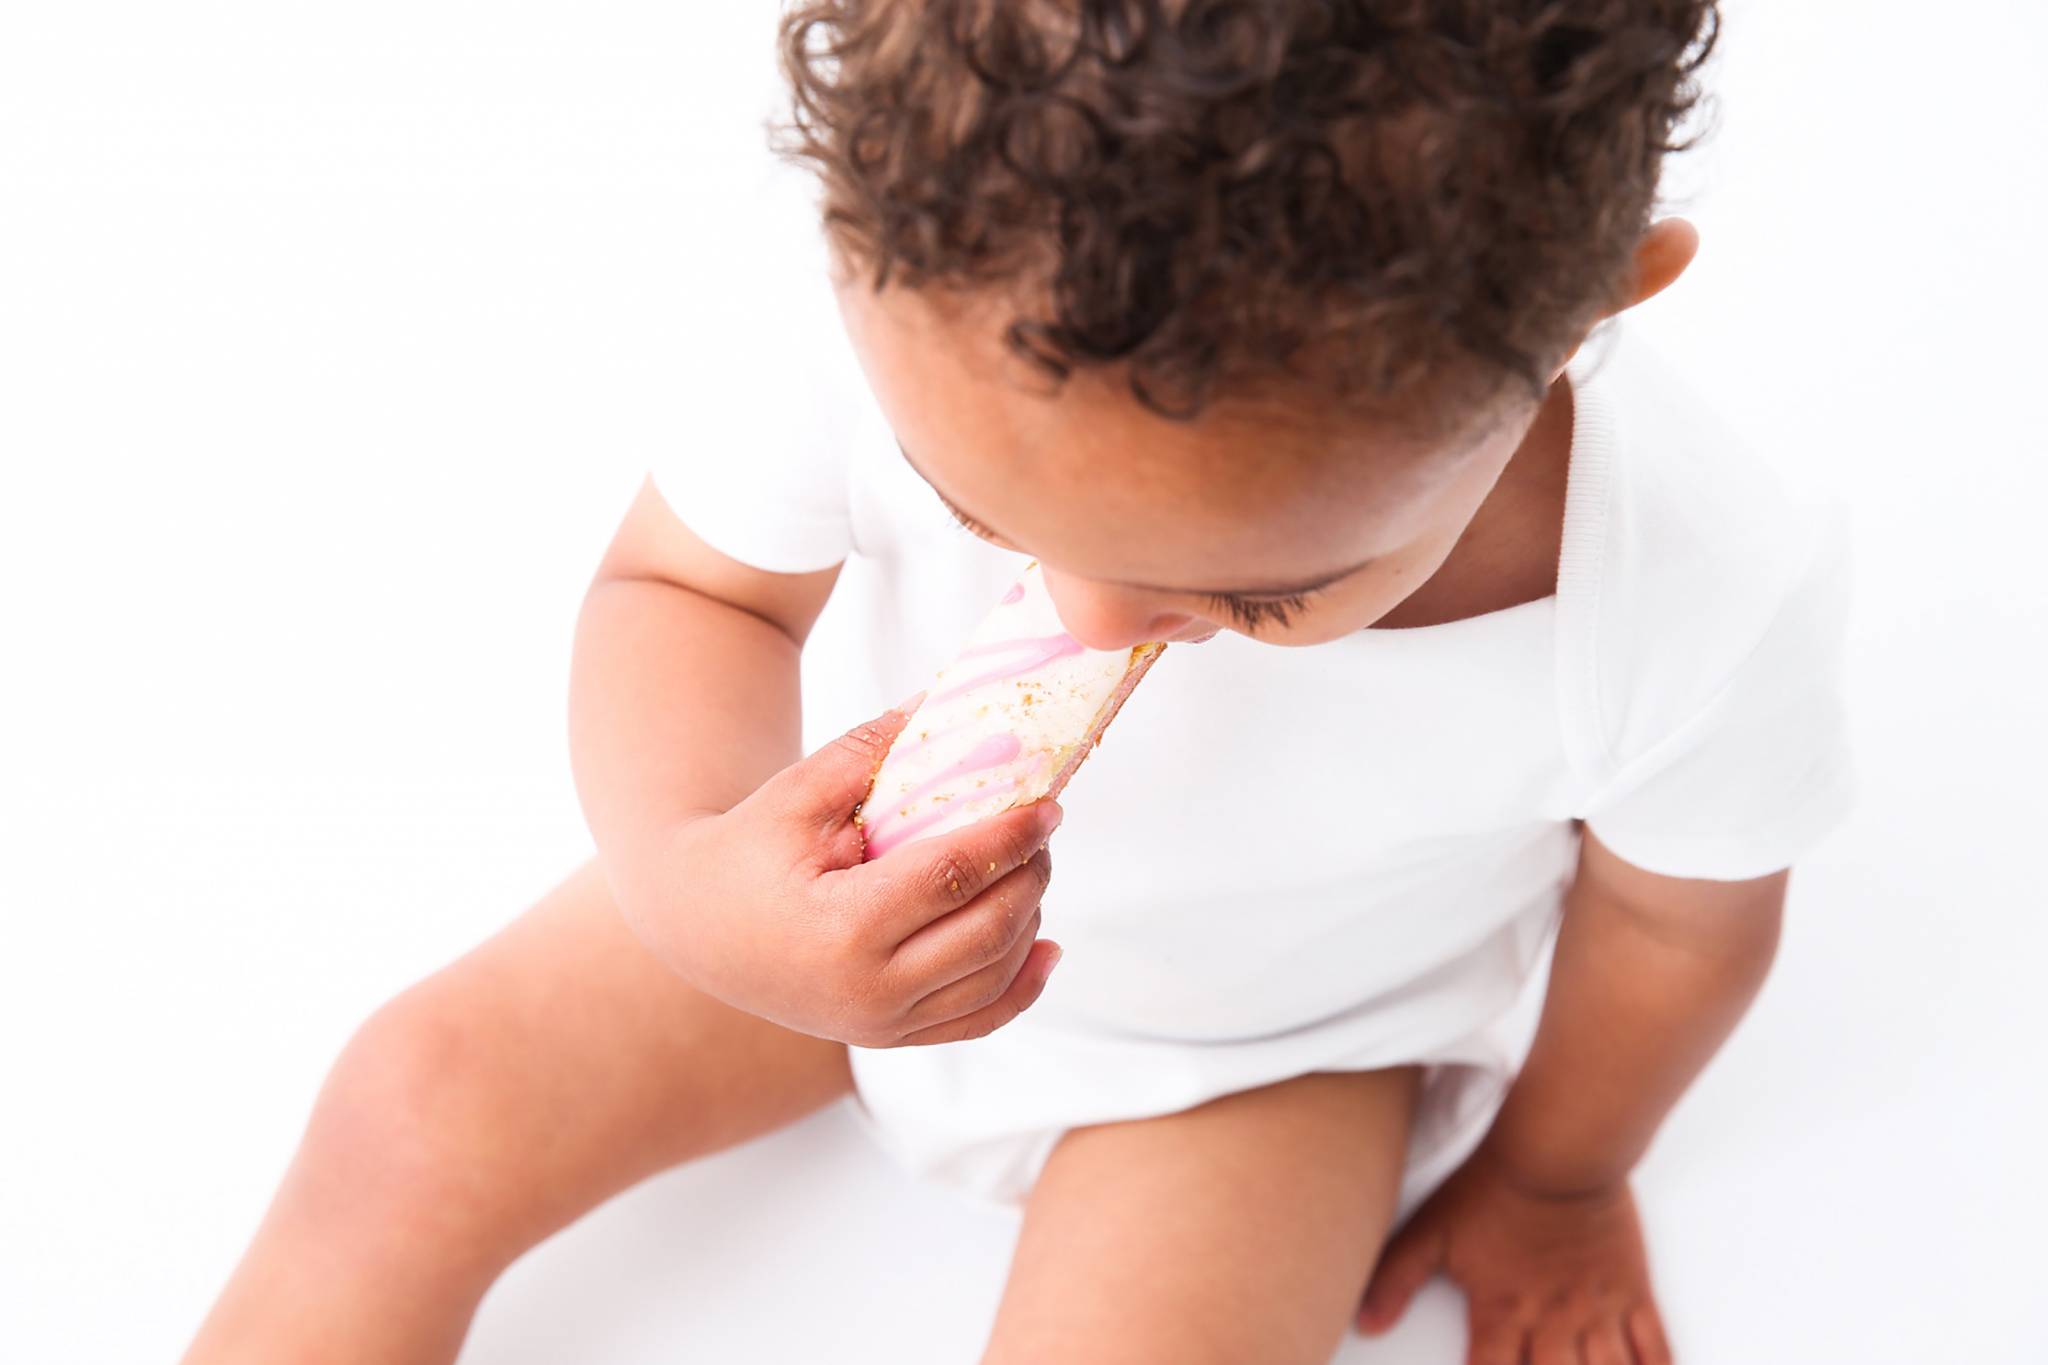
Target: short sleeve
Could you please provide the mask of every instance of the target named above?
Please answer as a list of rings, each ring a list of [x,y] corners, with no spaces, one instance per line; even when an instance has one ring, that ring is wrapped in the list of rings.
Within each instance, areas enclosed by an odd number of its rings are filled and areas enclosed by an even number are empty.
[[[1704,707],[1623,768],[1582,814],[1588,828],[1624,860],[1665,876],[1734,881],[1763,876],[1791,865],[1843,821],[1855,803],[1859,781],[1849,730],[1845,684],[1845,649],[1853,580],[1853,546],[1846,506],[1827,503],[1811,556],[1756,644]]]
[[[683,362],[669,390],[677,407],[668,445],[650,461],[648,474],[675,515],[705,542],[740,561],[772,572],[804,572],[835,566],[853,551],[847,443],[864,385],[833,299],[816,213],[789,171],[761,168],[758,183],[727,192],[717,221],[693,238],[689,310],[681,321]]]

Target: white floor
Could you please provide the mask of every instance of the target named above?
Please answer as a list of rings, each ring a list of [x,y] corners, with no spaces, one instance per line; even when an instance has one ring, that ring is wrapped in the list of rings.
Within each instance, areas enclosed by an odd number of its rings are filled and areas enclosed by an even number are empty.
[[[583,584],[650,451],[692,438],[688,391],[718,337],[702,291],[775,263],[701,258],[694,157],[751,132],[742,116],[707,128],[698,79],[726,60],[686,16],[741,6],[495,11],[487,41],[457,5],[369,5],[324,19],[235,5],[45,9],[0,52],[0,383],[0,1273],[0,1360],[55,1364],[174,1360],[257,1223],[331,1056],[368,1009],[504,923],[586,853],[562,740],[569,629]],[[1729,40],[1722,129],[1692,215],[1707,244],[1691,275],[1637,320],[1801,477],[1855,488],[1863,566],[1853,653],[1868,788],[1856,818],[1795,874],[1788,938],[1765,996],[1663,1132],[1640,1176],[1658,1282],[1685,1365],[2040,1361],[2047,937],[2041,858],[2048,441],[2025,394],[2039,381],[2043,194],[2025,106],[2040,17],[1978,0],[1967,61],[1925,61],[1935,38],[1904,5],[1744,3]],[[972,1361],[999,1298],[1015,1220],[900,1177],[840,1110],[632,1191],[532,1254],[486,1300],[466,1365]],[[1456,1295],[1435,1287],[1391,1340],[1347,1345],[1338,1361],[1448,1365],[1463,1358]],[[845,725],[824,670],[813,676],[813,743]],[[1903,99],[1900,72],[1957,76]]]

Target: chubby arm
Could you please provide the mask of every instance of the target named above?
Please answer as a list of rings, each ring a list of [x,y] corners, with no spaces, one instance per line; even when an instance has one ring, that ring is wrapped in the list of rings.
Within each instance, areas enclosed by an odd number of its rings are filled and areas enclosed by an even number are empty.
[[[1582,830],[1581,856],[1560,924],[1547,999],[1529,1056],[1483,1144],[1488,1157],[1529,1189],[1562,1195],[1607,1188],[1626,1178],[1671,1108],[1725,1040],[1755,997],[1775,956],[1790,868],[1747,881],[1676,879],[1648,872],[1617,857],[1588,830]]]
[[[697,537],[646,480],[606,550],[577,616],[569,693],[569,747],[577,793],[607,880],[629,926],[671,967],[681,971],[694,936],[672,911],[676,830],[702,814],[729,809],[801,754],[800,649],[830,594],[838,568],[800,574],[773,574],[732,559]]]

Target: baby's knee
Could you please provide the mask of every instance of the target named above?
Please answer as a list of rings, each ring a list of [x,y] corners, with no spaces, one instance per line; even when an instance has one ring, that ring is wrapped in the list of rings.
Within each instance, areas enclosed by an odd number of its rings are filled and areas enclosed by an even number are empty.
[[[429,979],[385,1003],[361,1024],[337,1057],[314,1104],[299,1162],[314,1207],[329,1224],[403,1227],[416,1238],[482,1248],[506,1232],[508,1192],[492,1176],[492,1085],[498,1076],[487,1041],[477,1036],[478,1019],[463,1009],[460,997]]]

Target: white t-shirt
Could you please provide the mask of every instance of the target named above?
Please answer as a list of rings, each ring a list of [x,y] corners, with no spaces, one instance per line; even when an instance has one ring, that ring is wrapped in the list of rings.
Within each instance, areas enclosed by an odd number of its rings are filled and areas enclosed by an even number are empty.
[[[1429,1063],[1402,1202],[1409,1209],[1476,1144],[1526,1050],[1540,1000],[1549,936],[1578,855],[1578,818],[1624,859],[1669,876],[1743,880],[1791,865],[1846,816],[1857,788],[1840,677],[1852,571],[1847,506],[1800,499],[1637,337],[1615,324],[1570,365],[1575,415],[1556,594],[1470,619],[1409,629],[1368,629],[1313,647],[1264,646],[1228,630],[1204,644],[1168,648],[1067,790],[1041,932],[1066,950],[1040,1001],[985,1040],[852,1053],[860,1118],[910,1168],[1003,1203],[1018,1203],[1064,1127],[1168,1112],[1306,1071]],[[964,532],[904,461],[858,370],[821,275],[771,315],[776,356],[743,353],[687,397],[709,405],[726,444],[678,452],[651,472],[676,514],[711,545],[754,566],[788,573],[846,563],[805,659],[806,715],[827,718],[814,743],[920,690],[1029,560]],[[842,694],[818,699],[813,679],[828,677]]]

